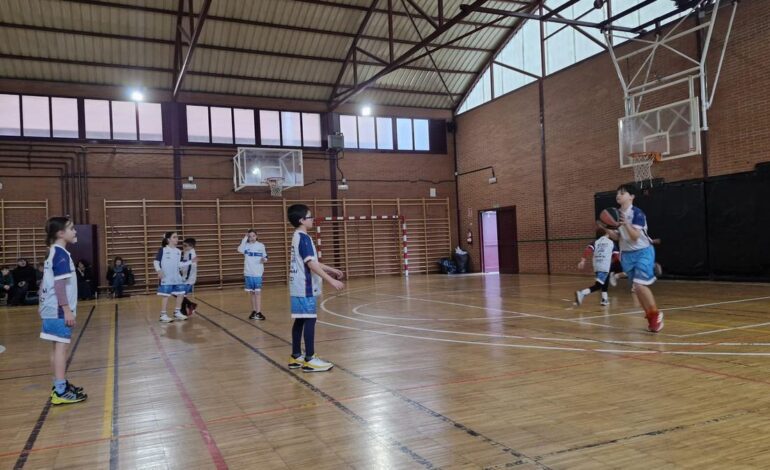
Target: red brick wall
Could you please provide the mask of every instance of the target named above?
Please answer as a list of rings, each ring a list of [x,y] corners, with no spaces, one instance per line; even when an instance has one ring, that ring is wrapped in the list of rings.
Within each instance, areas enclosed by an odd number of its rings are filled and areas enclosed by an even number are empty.
[[[544,79],[544,113],[551,272],[561,273],[574,272],[584,244],[591,239],[593,230],[593,197],[596,192],[610,190],[633,179],[631,169],[619,169],[617,119],[623,115],[622,90],[608,54],[601,54]],[[546,272],[543,207],[543,182],[541,170],[538,87],[535,83],[506,95],[458,117],[458,162],[461,172],[492,165],[499,179],[496,185],[487,185],[487,171],[459,178],[460,224],[464,232],[470,221],[477,241],[477,211],[496,206],[516,205],[517,209],[520,268],[522,272]],[[708,152],[708,174],[712,176],[752,170],[757,163],[770,160],[770,78],[763,59],[770,51],[770,9],[762,2],[742,2],[739,6],[714,104],[709,113],[709,129],[706,140]],[[705,176],[701,156],[663,162],[654,168],[655,176],[672,181]],[[708,58],[712,81],[726,29],[730,9],[722,9]],[[655,63],[655,72],[664,75],[681,61],[672,54]],[[694,36],[681,44],[685,50],[696,51]],[[480,255],[477,242],[472,249],[472,258],[477,261]],[[472,222],[466,216],[470,209]]]

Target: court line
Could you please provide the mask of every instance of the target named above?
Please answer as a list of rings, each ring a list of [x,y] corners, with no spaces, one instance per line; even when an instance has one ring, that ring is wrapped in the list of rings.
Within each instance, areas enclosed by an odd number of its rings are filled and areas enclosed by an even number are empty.
[[[47,418],[52,405],[51,401],[50,394],[28,438],[23,449],[20,454],[14,466],[14,470],[21,470],[25,465],[30,452],[32,450],[42,428]],[[66,363],[65,372],[68,370],[85,331],[89,324],[96,307],[94,304],[90,311],[74,345],[73,346]]]
[[[674,310],[682,310],[715,306],[763,300],[770,299],[770,296],[762,296],[764,297],[749,298],[701,304],[689,305],[685,306],[665,307],[659,308],[665,313]],[[636,310],[612,314],[600,315],[589,317],[583,317],[586,319],[605,318],[604,317],[618,316],[644,313],[644,310]],[[681,336],[679,335],[671,335],[674,336]]]
[[[116,362],[115,357],[115,336],[116,331],[115,316],[110,319],[110,327],[107,357],[107,365],[105,369],[104,401],[102,419],[102,437],[109,438],[112,434],[112,420],[114,400],[114,376],[113,371]],[[117,309],[117,305],[114,307]]]
[[[388,393],[409,405],[431,416],[447,423],[473,437],[478,438],[494,447],[500,448],[503,452],[507,453],[527,462],[530,462],[545,470],[549,470],[549,467],[539,464],[529,457],[522,453],[479,432],[472,429],[466,425],[457,421],[430,408],[417,401],[410,398],[395,389],[390,388],[340,365],[335,363],[336,368],[362,381],[379,387],[383,389]],[[198,299],[202,302],[218,311],[282,341],[287,344],[291,344],[291,342],[279,336],[256,325],[230,313],[208,302],[201,298]],[[251,349],[256,352],[254,347],[242,340],[237,339]],[[281,367],[282,370],[293,375],[285,369]],[[356,290],[370,290],[366,288]],[[225,329],[228,334],[235,337]],[[267,358],[273,363],[272,359]],[[258,354],[264,354],[258,351]],[[207,318],[208,321],[213,322]]]
[[[222,470],[227,469],[228,467],[213,437],[210,433],[205,422],[194,404],[167,353],[154,327],[150,326],[150,330],[168,371],[172,377],[181,398],[193,420],[195,426],[198,430],[217,469]]]
[[[119,425],[118,421],[119,411],[119,316],[118,305],[116,302],[114,316],[114,334],[113,355],[114,359],[113,364],[113,389],[111,393],[113,397],[113,403],[110,438],[110,470],[116,470],[119,465],[119,441],[117,437],[119,434]]]
[[[437,468],[433,463],[393,437],[381,434],[370,421],[362,417],[330,395],[306,380],[300,377],[279,363],[263,352],[202,313],[198,312],[197,315],[204,319],[241,344],[246,347],[279,370],[303,385],[315,394],[320,396],[332,404],[346,415],[361,425],[369,435],[409,456],[412,460],[426,468],[431,469]],[[196,299],[212,307],[213,306],[199,297]]]

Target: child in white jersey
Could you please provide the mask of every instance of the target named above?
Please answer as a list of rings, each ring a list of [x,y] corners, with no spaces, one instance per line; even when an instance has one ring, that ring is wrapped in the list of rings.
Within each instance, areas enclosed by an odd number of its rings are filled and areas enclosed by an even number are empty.
[[[183,298],[182,305],[182,310],[183,314],[189,316],[196,312],[197,303],[192,302],[189,298],[193,292],[197,277],[198,258],[195,250],[196,240],[193,238],[185,238],[183,242],[182,259],[182,264],[190,264],[180,269],[186,292]]]
[[[597,229],[596,234],[597,239],[586,247],[583,257],[578,264],[578,269],[582,270],[585,266],[587,256],[592,256],[593,266],[595,274],[595,283],[591,287],[576,291],[575,296],[577,305],[580,306],[586,296],[598,290],[601,290],[601,298],[600,305],[605,306],[609,305],[608,293],[609,279],[613,255],[614,255],[614,243],[608,236],[605,230],[601,229]]]
[[[176,247],[178,243],[178,234],[172,230],[164,234],[161,247],[158,251],[153,264],[159,279],[159,283],[157,295],[162,297],[162,304],[159,321],[165,323],[173,322],[176,319],[185,321],[188,317],[181,312],[181,306],[183,298],[186,292],[186,288],[183,281],[180,270],[190,264],[189,262],[182,263],[181,258],[181,251]],[[175,307],[173,319],[167,315],[167,307],[168,301],[170,296],[175,296]]]
[[[50,248],[44,266],[44,271],[39,293],[39,312],[42,322],[40,338],[52,342],[51,362],[54,374],[53,388],[50,396],[51,404],[56,405],[76,403],[85,400],[87,396],[81,387],[77,387],[69,383],[66,378],[67,345],[70,343],[72,330],[76,323],[77,293],[77,279],[75,273],[75,267],[69,252],[65,248],[67,244],[77,243],[77,233],[72,222],[67,217],[52,217],[46,223],[47,244]]]
[[[249,229],[237,249],[238,252],[244,255],[244,273],[245,291],[249,293],[252,309],[249,319],[254,320],[265,320],[266,318],[261,311],[261,299],[262,279],[264,272],[264,266],[268,258],[265,245],[257,240],[257,233],[255,229]]]
[[[301,368],[303,372],[319,372],[331,370],[333,364],[323,360],[316,355],[314,349],[314,335],[317,316],[316,308],[317,298],[321,293],[321,278],[338,290],[344,289],[344,284],[340,281],[344,276],[343,272],[320,263],[312,240],[307,231],[313,227],[313,218],[308,207],[299,203],[288,207],[287,214],[289,221],[296,229],[292,239],[289,284],[292,317],[294,321],[292,329],[292,353],[287,366],[291,369]],[[301,350],[301,340],[304,333],[305,343],[305,355]]]

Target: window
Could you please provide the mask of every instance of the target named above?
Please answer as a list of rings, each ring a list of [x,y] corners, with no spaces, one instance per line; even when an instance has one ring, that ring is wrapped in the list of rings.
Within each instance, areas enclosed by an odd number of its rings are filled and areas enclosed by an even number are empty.
[[[298,147],[302,146],[302,139],[301,120],[300,113],[296,112],[281,112],[281,126],[282,146],[294,146]]]
[[[110,122],[110,105],[108,101],[102,100],[91,100],[85,99],[84,104],[86,132],[86,138],[93,139],[111,139]]]
[[[29,96],[22,96],[23,136],[34,137],[50,137],[49,97]]]
[[[112,138],[116,140],[137,140],[137,115],[136,102],[112,101]]]
[[[137,104],[138,109],[139,127],[139,139],[143,141],[163,141],[162,111],[160,103],[146,103],[142,102]]]
[[[186,108],[188,142],[203,142],[207,143],[210,141],[209,136],[209,120],[208,107],[202,106],[192,106],[188,105]]]
[[[259,110],[261,143],[263,145],[281,145],[281,138],[280,117],[278,111],[269,111]]]
[[[392,118],[382,118],[378,117],[376,120],[377,144],[377,149],[392,150],[393,148],[393,130],[392,126],[393,122]]]
[[[358,148],[358,138],[357,121],[356,116],[340,115],[340,130],[344,136],[344,148]]]
[[[212,107],[210,108],[211,130],[211,142],[214,143],[233,144],[233,129],[232,112],[231,108]]]
[[[235,144],[256,144],[254,111],[250,109],[233,109],[235,133]]]
[[[303,144],[306,147],[322,147],[320,114],[314,113],[302,113]]]
[[[5,136],[21,136],[21,127],[20,100],[18,95],[0,94],[0,135]]]
[[[52,97],[51,102],[53,129],[52,137],[61,138],[79,138],[78,117],[78,108],[76,99],[66,98],[60,98]]]
[[[412,120],[405,118],[396,118],[397,136],[397,145],[399,150],[413,150]]]
[[[358,119],[359,148],[364,149],[376,149],[375,117],[367,117],[359,116]]]
[[[418,151],[428,151],[430,148],[429,141],[430,143],[429,130],[429,121],[425,119],[413,119],[414,149]]]

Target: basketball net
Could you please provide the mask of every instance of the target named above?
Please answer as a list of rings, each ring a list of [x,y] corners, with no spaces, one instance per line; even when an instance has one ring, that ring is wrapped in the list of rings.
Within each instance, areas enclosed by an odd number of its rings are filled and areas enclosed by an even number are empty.
[[[640,152],[628,154],[629,159],[634,172],[634,178],[637,184],[643,189],[645,180],[649,183],[649,187],[652,187],[652,181],[653,177],[651,168],[652,168],[653,163],[661,161],[661,154],[658,152]]]
[[[283,182],[283,178],[268,178],[267,183],[270,189],[271,196],[276,197],[282,197]]]

